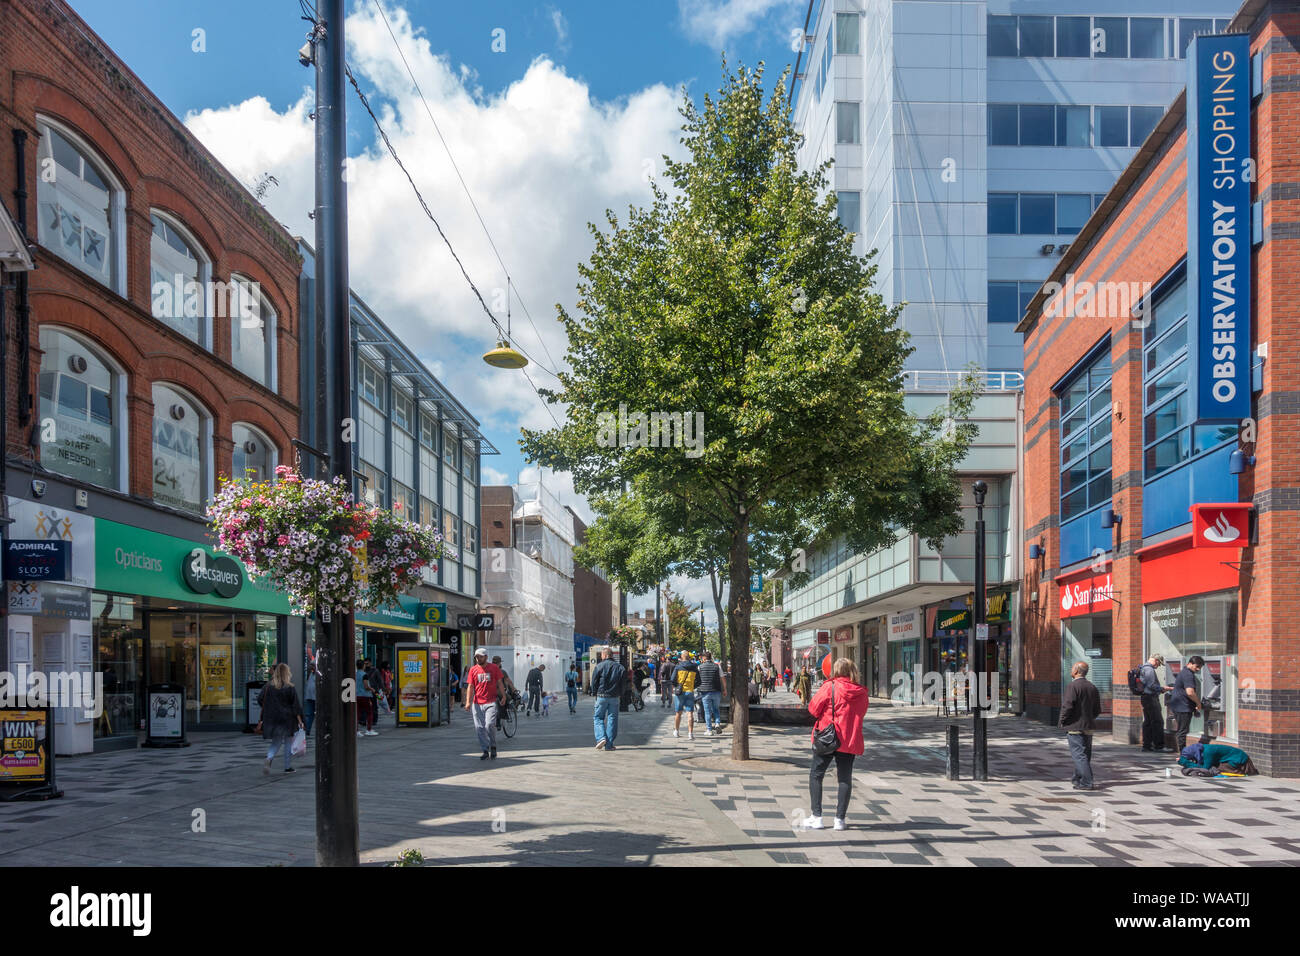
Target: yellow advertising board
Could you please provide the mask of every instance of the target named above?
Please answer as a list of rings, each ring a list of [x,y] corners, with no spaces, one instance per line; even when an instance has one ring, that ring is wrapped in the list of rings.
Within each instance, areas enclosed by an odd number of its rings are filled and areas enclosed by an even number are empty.
[[[36,783],[45,781],[47,773],[47,710],[27,710],[0,708],[0,783]]]
[[[229,705],[232,700],[232,669],[231,648],[229,644],[204,644],[200,646],[201,680],[201,706],[220,706]]]
[[[429,651],[427,645],[398,645],[396,649],[397,707],[397,724],[428,726],[429,721]]]

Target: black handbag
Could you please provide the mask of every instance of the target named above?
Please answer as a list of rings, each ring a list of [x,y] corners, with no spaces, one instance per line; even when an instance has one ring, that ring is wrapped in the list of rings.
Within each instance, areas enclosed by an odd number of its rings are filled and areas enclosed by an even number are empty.
[[[835,753],[840,749],[841,743],[834,724],[834,714],[835,692],[833,680],[831,686],[831,719],[827,726],[814,733],[813,740],[813,748],[815,753],[819,755],[827,755]]]

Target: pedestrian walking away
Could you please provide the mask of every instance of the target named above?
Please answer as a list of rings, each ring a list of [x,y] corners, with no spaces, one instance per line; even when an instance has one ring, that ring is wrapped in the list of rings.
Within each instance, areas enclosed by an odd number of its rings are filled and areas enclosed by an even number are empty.
[[[659,690],[661,702],[661,707],[666,708],[670,706],[672,701],[672,677],[675,667],[671,659],[665,658],[659,668]]]
[[[617,735],[619,702],[623,692],[626,670],[621,663],[611,658],[611,651],[607,648],[600,652],[601,660],[592,671],[591,682],[596,701],[593,719],[593,726],[597,750],[615,750],[615,740]]]
[[[317,673],[315,659],[309,663],[310,669],[305,685],[304,690],[305,730],[307,736],[311,735],[315,717],[317,684]]]
[[[713,736],[720,734],[720,704],[722,696],[726,691],[725,678],[719,665],[713,661],[711,650],[704,650],[702,662],[698,666],[698,690],[703,699],[704,717],[708,735]]]
[[[854,663],[849,658],[839,658],[833,665],[831,679],[824,683],[807,707],[815,722],[812,737],[814,749],[809,779],[811,814],[803,822],[804,829],[823,829],[823,779],[832,762],[836,764],[838,789],[833,826],[835,830],[846,830],[847,811],[852,791],[852,771],[856,757],[864,753],[863,723],[869,704],[869,693],[860,683],[860,676]]]
[[[542,709],[543,673],[546,666],[539,664],[530,669],[526,677],[525,687],[528,695],[528,703],[526,709],[526,716],[539,716]]]
[[[811,700],[811,678],[806,665],[801,668],[798,678],[795,683],[795,692],[806,706]]]
[[[683,651],[680,656],[680,661],[673,671],[672,680],[677,692],[674,701],[675,712],[673,736],[680,737],[680,726],[683,710],[688,716],[688,738],[693,740],[695,698],[694,693],[698,678],[698,667],[690,661],[688,653]]]
[[[467,691],[464,709],[471,712],[478,741],[482,751],[481,760],[495,759],[497,755],[496,738],[496,727],[498,707],[503,697],[508,680],[497,665],[487,661],[487,648],[478,648],[475,652],[475,662],[467,674]]]
[[[1071,672],[1073,680],[1066,688],[1063,698],[1059,724],[1066,732],[1070,751],[1075,770],[1072,779],[1072,784],[1075,790],[1095,790],[1091,765],[1092,741],[1096,720],[1101,712],[1101,700],[1099,691],[1086,677],[1089,671],[1089,663],[1079,660],[1073,666]]]
[[[1161,707],[1161,696],[1164,692],[1173,690],[1172,685],[1163,685],[1158,676],[1157,669],[1165,665],[1164,656],[1153,653],[1146,663],[1141,666],[1139,676],[1141,691],[1141,703],[1143,715],[1142,742],[1143,751],[1161,752],[1165,750],[1164,716]]]
[[[1201,656],[1191,656],[1177,674],[1171,690],[1169,701],[1169,709],[1174,715],[1176,726],[1176,744],[1174,750],[1181,755],[1186,745],[1191,722],[1195,714],[1201,710],[1200,693],[1197,674],[1205,662]]]
[[[385,690],[383,676],[381,669],[372,665],[371,661],[367,660],[365,666],[367,685],[371,693],[373,710],[373,721],[377,722],[381,714],[388,715],[392,713]]]
[[[373,693],[370,689],[367,674],[369,667],[369,661],[359,658],[356,663],[355,684],[357,700],[357,737],[379,735],[373,729],[375,715]]]
[[[576,713],[576,705],[578,697],[578,689],[581,679],[575,665],[571,664],[569,671],[565,674],[565,686],[569,709],[570,714]]]
[[[270,741],[270,746],[263,764],[263,774],[269,774],[275,756],[282,748],[284,752],[284,773],[296,772],[291,765],[292,751],[291,741],[300,729],[304,730],[303,746],[305,747],[305,732],[303,710],[292,682],[291,671],[287,664],[280,662],[272,668],[271,679],[260,691],[258,701],[261,711],[260,729],[264,740]]]

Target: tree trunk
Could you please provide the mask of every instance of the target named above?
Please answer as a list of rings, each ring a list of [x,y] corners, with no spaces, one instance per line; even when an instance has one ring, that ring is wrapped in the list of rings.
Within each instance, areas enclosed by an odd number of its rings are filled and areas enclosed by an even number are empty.
[[[752,600],[749,588],[750,562],[748,535],[749,515],[743,514],[733,534],[730,552],[730,591],[728,603],[731,614],[729,631],[733,638],[730,643],[731,677],[731,712],[733,733],[732,758],[738,760],[750,759],[748,733],[749,726],[748,679],[750,666],[748,641]]]
[[[713,600],[719,632],[719,638],[720,662],[729,659],[727,635],[728,622],[724,615],[721,601],[722,585],[718,578],[717,569],[710,568],[709,575]]]

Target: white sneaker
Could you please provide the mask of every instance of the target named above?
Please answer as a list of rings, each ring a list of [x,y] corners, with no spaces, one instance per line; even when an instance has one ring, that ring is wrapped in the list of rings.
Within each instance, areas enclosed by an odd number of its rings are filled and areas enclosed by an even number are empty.
[[[358,731],[356,735],[357,737],[361,737],[365,736],[365,732],[363,731]]]
[[[820,830],[825,828],[822,817],[818,816],[809,816],[802,821],[801,827],[804,829]]]
[[[673,731],[673,736],[676,738],[680,737],[680,735],[679,730],[675,728]]]
[[[838,831],[842,831],[846,829],[846,825],[843,818],[834,818],[833,829]]]
[[[694,737],[693,731],[689,731],[688,734],[688,739],[692,740],[696,739]]]
[[[365,732],[365,736],[378,736],[379,734],[378,732],[371,730]]]

